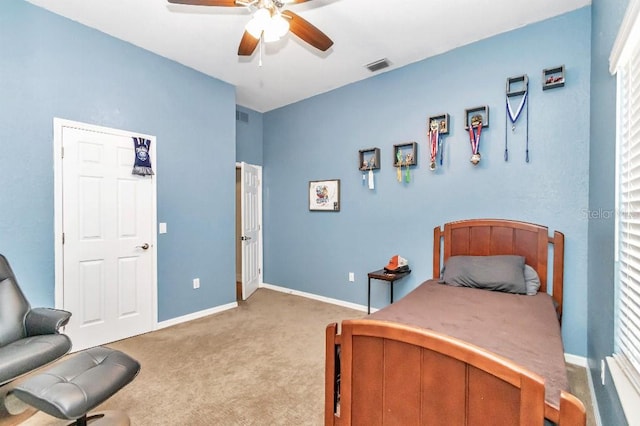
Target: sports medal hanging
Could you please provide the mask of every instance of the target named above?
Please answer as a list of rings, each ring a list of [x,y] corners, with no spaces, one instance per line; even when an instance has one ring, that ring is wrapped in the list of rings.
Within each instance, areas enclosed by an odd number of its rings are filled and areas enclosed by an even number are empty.
[[[417,142],[410,142],[410,143],[394,145],[394,164],[397,169],[396,174],[396,178],[399,183],[405,182],[410,184],[411,176],[410,167],[416,165],[417,146]],[[407,153],[403,156],[403,150]],[[407,168],[403,171],[403,167]]]
[[[413,155],[411,154],[407,154],[405,158],[406,169],[405,176],[405,182],[408,183],[410,182],[410,164],[414,163],[413,162]]]
[[[375,189],[374,184],[374,177],[373,170],[376,165],[376,158],[374,153],[369,161],[364,160],[361,166],[361,170],[363,171],[362,178],[362,186],[368,185],[368,189]],[[368,168],[368,173],[367,171]]]
[[[432,172],[436,170],[436,161],[438,152],[441,147],[441,139],[439,131],[439,125],[438,121],[434,119],[430,122],[428,135],[430,147],[430,163],[429,168]],[[441,155],[440,160],[440,164],[442,167],[442,152]]]
[[[528,79],[527,75],[522,75],[523,76],[509,78],[507,79],[506,88],[506,115],[511,122],[511,128],[512,134],[516,129],[516,123],[526,106],[526,129],[525,133],[526,151],[525,159],[527,163],[529,162],[528,131],[528,105],[527,101],[528,95]],[[504,160],[508,162],[508,139],[507,120],[505,117],[505,145]],[[511,101],[515,98],[520,97],[520,101],[515,111]],[[521,82],[521,87],[518,89],[512,89],[512,85],[517,85]]]
[[[472,153],[470,161],[473,165],[477,165],[481,159],[481,155],[479,151],[481,133],[483,125],[483,120],[482,115],[476,114],[471,117],[469,128],[469,135]]]
[[[374,179],[373,168],[375,165],[375,158],[373,155],[372,157],[369,161],[368,182],[368,188],[371,190],[375,189]]]

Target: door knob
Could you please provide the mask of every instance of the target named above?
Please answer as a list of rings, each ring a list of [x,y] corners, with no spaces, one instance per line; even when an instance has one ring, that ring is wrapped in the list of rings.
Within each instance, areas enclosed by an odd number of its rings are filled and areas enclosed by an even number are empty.
[[[145,243],[141,246],[136,246],[136,248],[143,248],[141,249],[146,250],[150,247],[148,243]]]

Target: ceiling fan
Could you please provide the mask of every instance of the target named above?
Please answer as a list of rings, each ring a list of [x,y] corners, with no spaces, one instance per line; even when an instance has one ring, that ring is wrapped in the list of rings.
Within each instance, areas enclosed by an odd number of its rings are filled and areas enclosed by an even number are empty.
[[[268,42],[277,41],[290,31],[308,44],[322,51],[329,49],[333,44],[332,40],[316,27],[292,11],[282,9],[287,4],[303,3],[309,0],[177,0],[168,0],[170,3],[188,5],[230,7],[246,7],[253,12],[253,17],[247,24],[238,49],[238,56],[251,56],[261,41]]]

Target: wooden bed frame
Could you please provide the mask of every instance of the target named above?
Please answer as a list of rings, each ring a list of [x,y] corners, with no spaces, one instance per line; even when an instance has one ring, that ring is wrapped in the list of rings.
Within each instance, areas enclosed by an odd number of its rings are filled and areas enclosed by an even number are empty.
[[[428,329],[373,319],[343,320],[341,335],[335,322],[326,327],[325,425],[378,424],[451,424],[482,425],[489,419],[503,418],[506,424],[540,424],[545,416],[559,425],[583,425],[587,422],[584,407],[574,396],[561,391],[559,408],[550,407],[544,400],[544,383],[542,378],[509,360],[466,342]],[[453,222],[434,229],[433,278],[439,277],[442,264],[452,255],[520,254],[538,273],[541,283],[540,291],[552,293],[559,319],[562,312],[564,237],[559,231],[549,238],[547,227],[513,220],[482,219]],[[553,244],[552,287],[547,286],[549,244]]]

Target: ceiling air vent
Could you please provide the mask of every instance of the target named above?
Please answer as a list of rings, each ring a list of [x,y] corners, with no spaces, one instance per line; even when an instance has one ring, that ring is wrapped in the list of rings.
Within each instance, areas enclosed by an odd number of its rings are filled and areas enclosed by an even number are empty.
[[[373,72],[389,67],[390,63],[387,58],[384,58],[373,62],[366,65],[366,68]]]
[[[248,113],[236,110],[236,120],[239,121],[246,123],[248,123],[249,119]]]

